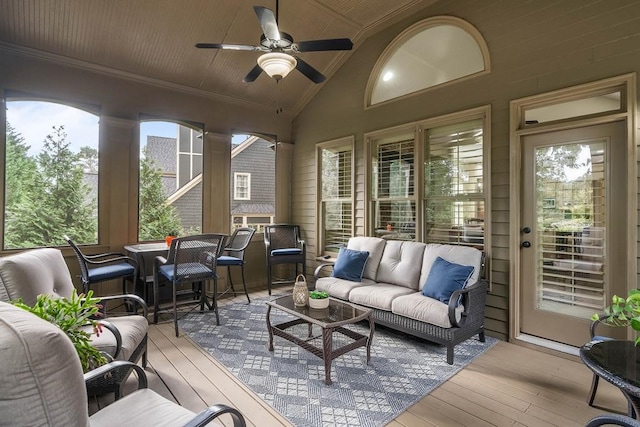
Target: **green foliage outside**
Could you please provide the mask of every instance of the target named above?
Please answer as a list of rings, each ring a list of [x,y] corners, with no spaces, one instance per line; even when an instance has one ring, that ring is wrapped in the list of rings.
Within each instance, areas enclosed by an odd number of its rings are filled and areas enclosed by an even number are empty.
[[[93,291],[89,291],[86,297],[78,296],[75,289],[70,299],[64,298],[59,298],[43,294],[38,296],[36,302],[32,307],[24,304],[21,299],[11,302],[16,306],[28,311],[60,328],[71,340],[78,354],[84,373],[107,363],[107,359],[95,347],[91,346],[91,333],[87,331],[87,325],[92,328],[94,334],[99,335],[102,331],[102,327],[94,318],[100,314],[99,298],[92,298]]]
[[[161,169],[155,166],[153,160],[148,158],[145,147],[140,165],[139,225],[139,240],[142,241],[163,239],[169,235],[177,236],[183,234],[179,217],[175,207],[166,203],[166,197],[163,192],[161,177]]]
[[[90,187],[85,181],[85,174],[98,174],[98,149],[86,146],[81,147],[78,153],[73,152],[63,126],[53,127],[52,132],[46,137],[42,151],[35,156],[29,155],[30,147],[19,133],[7,122],[6,143],[6,183],[4,249],[13,249],[67,245],[62,236],[67,235],[77,242],[84,244],[98,244],[98,229],[97,200]],[[184,235],[176,209],[166,203],[166,198],[162,190],[161,172],[147,156],[142,157],[140,175],[140,240],[159,240],[168,235]]]
[[[91,194],[91,189],[84,181],[84,171],[83,166],[88,161],[81,154],[72,152],[63,126],[53,127],[52,133],[46,137],[42,151],[37,156],[29,156],[28,151],[30,146],[26,144],[23,137],[7,123],[6,191],[4,249],[63,245],[65,242],[62,236],[66,234],[78,242],[87,243],[97,243],[97,199],[87,196]],[[85,155],[92,149],[83,147]]]

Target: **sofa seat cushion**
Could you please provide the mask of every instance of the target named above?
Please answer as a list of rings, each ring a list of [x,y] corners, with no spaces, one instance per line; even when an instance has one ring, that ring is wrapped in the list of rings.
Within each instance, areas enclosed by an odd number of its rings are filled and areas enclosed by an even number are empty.
[[[148,322],[143,316],[137,315],[128,316],[108,317],[106,320],[117,328],[123,339],[121,351],[117,358],[119,360],[129,360],[137,346],[148,332]],[[116,348],[116,342],[115,338],[111,332],[103,327],[103,333],[98,337],[92,334],[92,345],[102,351],[104,351],[113,356]],[[86,332],[91,332],[90,327]]]
[[[413,290],[392,284],[382,283],[378,283],[372,286],[359,287],[352,290],[349,295],[349,301],[356,304],[369,307],[387,311],[391,311],[392,307],[392,302],[395,298],[416,292]]]
[[[365,266],[363,277],[367,279],[376,280],[378,267],[385,247],[385,240],[377,237],[367,237],[359,236],[350,238],[346,248],[359,251],[365,251],[369,252],[369,258]]]
[[[419,282],[421,271],[421,265],[426,244],[418,242],[413,242],[393,240],[389,240],[386,245],[378,268],[377,281],[396,285],[409,288],[415,291],[419,289]]]
[[[361,282],[356,282],[334,277],[324,277],[318,279],[315,284],[315,289],[321,291],[327,292],[330,296],[347,301],[349,300],[349,295],[352,290],[359,287],[375,285],[375,282],[369,279],[363,278]]]
[[[411,294],[397,297],[392,301],[391,310],[393,313],[399,315],[445,328],[451,328],[452,326],[448,316],[448,305],[432,298],[426,297],[420,292],[413,292]],[[456,308],[456,318],[459,320],[464,307],[460,306]]]

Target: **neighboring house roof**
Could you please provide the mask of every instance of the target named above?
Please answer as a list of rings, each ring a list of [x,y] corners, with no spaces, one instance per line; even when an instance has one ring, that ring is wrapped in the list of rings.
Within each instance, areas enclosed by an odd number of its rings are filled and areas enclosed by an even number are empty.
[[[147,156],[154,160],[155,166],[161,169],[163,174],[171,173],[175,174],[177,170],[176,153],[176,149],[177,139],[150,135],[147,138]]]
[[[256,136],[249,136],[247,139],[242,142],[241,143],[232,145],[232,149],[231,156],[232,159],[243,151],[248,148],[255,142],[261,139],[260,137]]]
[[[271,204],[240,204],[231,211],[233,215],[255,214],[272,215],[275,211],[275,207]]]

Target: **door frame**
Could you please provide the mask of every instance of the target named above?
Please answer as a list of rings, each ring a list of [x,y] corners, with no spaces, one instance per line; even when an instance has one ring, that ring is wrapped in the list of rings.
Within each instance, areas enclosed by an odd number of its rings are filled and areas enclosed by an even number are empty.
[[[620,76],[515,100],[510,102],[510,151],[509,256],[510,260],[509,325],[509,341],[519,340],[566,352],[575,352],[575,348],[521,333],[521,312],[520,301],[521,295],[520,228],[522,156],[521,148],[523,136],[577,128],[600,124],[623,121],[626,125],[628,185],[627,190],[627,229],[630,233],[627,245],[627,291],[636,287],[631,285],[637,283],[637,242],[638,210],[637,206],[638,190],[638,167],[636,159],[637,145],[637,114],[636,73],[631,73]],[[525,122],[525,110],[547,106],[598,95],[611,90],[619,88],[621,95],[621,110],[601,113],[544,123],[529,124]],[[633,335],[628,331],[629,338]]]

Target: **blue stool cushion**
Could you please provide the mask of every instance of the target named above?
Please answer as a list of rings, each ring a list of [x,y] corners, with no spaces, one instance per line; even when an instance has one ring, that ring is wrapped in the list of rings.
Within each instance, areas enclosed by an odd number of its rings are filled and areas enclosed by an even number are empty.
[[[133,266],[127,263],[121,263],[88,269],[88,277],[90,282],[95,282],[117,278],[133,274],[135,270]]]
[[[221,256],[217,258],[217,265],[222,266],[239,266],[243,265],[243,261],[239,258],[234,257],[230,256]]]
[[[285,248],[281,249],[276,249],[271,251],[271,256],[288,255],[302,254],[302,249],[296,248]]]
[[[613,338],[604,336],[597,336],[597,335],[593,337],[592,341],[604,341],[613,340]]]
[[[200,279],[217,278],[214,272],[201,263],[185,263],[183,264],[179,264],[177,273],[178,277],[184,280],[189,280],[191,277],[195,280]],[[172,282],[174,279],[174,264],[167,264],[159,267],[159,273]]]

